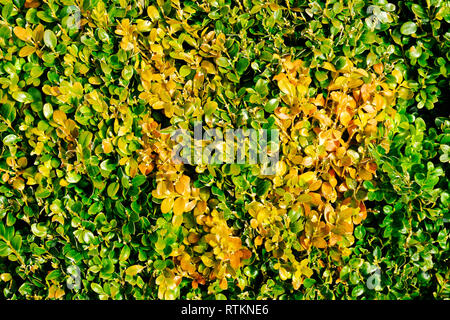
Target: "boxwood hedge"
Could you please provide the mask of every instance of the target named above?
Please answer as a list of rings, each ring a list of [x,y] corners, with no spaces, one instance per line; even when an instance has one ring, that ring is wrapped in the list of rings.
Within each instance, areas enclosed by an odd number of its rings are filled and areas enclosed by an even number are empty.
[[[449,181],[450,119],[448,115],[449,31],[450,9],[448,1],[324,0],[188,0],[0,0],[0,297],[6,299],[450,299],[449,244]],[[280,155],[271,174],[264,173],[268,160],[257,163],[209,163],[193,158],[183,163],[172,160],[177,144],[173,132],[195,133],[199,122],[201,130],[241,130],[244,143],[252,139],[255,132],[277,132],[277,144],[259,136],[257,147],[266,155]],[[224,154],[239,147],[239,140],[214,144]],[[204,134],[199,148],[215,143]]]

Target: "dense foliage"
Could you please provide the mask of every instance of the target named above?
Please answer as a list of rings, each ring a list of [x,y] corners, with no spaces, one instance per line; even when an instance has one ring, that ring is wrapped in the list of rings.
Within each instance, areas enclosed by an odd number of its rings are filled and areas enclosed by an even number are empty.
[[[450,299],[449,242],[449,185],[450,119],[448,115],[449,30],[450,6],[447,1],[429,0],[396,2],[360,0],[299,1],[221,0],[196,1],[162,0],[0,0],[0,173],[0,298],[9,299]],[[178,142],[170,137],[178,128],[194,134],[196,122],[205,129],[242,129],[245,144],[253,138],[249,129],[278,131],[278,145],[258,136],[258,147],[267,156],[280,154],[273,175],[263,173],[269,162],[266,156],[258,164],[206,163],[190,156],[187,164],[172,160]],[[238,147],[239,141],[217,143],[204,135],[199,147],[216,146],[218,159]]]

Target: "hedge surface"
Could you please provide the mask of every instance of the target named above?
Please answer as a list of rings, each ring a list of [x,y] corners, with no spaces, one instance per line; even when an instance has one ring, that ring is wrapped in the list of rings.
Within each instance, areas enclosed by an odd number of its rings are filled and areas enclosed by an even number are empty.
[[[449,299],[449,185],[450,119],[448,115],[449,31],[450,6],[448,1],[429,0],[388,2],[380,0],[279,1],[237,0],[179,1],[78,0],[0,0],[0,290],[2,299]],[[187,164],[171,160],[178,143],[170,137],[179,128],[193,134],[199,121],[203,130],[243,129],[247,143],[252,137],[249,129],[279,132],[279,144],[258,136],[258,148],[268,155],[280,154],[272,175],[264,174],[268,159],[255,164],[207,163],[190,158]],[[217,144],[224,154],[239,147],[239,141]],[[203,146],[214,143],[205,134]]]

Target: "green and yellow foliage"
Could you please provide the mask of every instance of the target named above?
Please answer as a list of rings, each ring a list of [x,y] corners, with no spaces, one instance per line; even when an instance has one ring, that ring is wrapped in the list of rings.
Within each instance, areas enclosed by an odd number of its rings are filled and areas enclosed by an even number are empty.
[[[449,222],[448,163],[450,120],[444,110],[448,80],[449,33],[444,31],[448,26],[450,6],[443,1],[401,1],[397,4],[381,1],[289,1],[229,0],[209,1],[147,0],[0,0],[0,139],[0,297],[11,299],[405,299],[425,297],[449,298]],[[185,164],[172,160],[176,144],[170,134],[181,128],[193,134],[196,121],[201,121],[203,129],[279,130],[279,145],[267,145],[266,154],[280,153],[274,175],[263,174],[262,164]],[[376,270],[382,271],[374,286],[367,285]],[[205,148],[212,141],[199,142]]]

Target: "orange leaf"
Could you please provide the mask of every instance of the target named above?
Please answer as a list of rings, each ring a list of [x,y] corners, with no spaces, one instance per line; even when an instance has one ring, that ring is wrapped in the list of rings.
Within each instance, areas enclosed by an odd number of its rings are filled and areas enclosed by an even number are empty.
[[[309,186],[309,190],[311,191],[315,191],[318,190],[321,186],[322,182],[321,180],[318,180],[314,182]]]
[[[334,197],[333,188],[330,183],[326,182],[325,181],[322,185],[321,190],[322,194],[327,200],[331,200]]]
[[[364,169],[361,169],[359,173],[359,177],[364,180],[372,180],[372,173],[371,173],[368,171]]]
[[[318,248],[326,248],[327,246],[327,242],[322,238],[313,238],[312,243],[312,245]]]
[[[110,139],[103,139],[102,143],[103,151],[107,154],[113,151],[113,147],[111,142]]]
[[[228,283],[226,279],[227,278],[222,278],[222,280],[220,282],[219,286],[222,290],[226,290],[228,287]]]
[[[383,65],[381,63],[377,63],[379,64],[376,64],[373,66],[374,70],[377,74],[381,74],[383,71]]]
[[[251,258],[252,254],[252,252],[250,250],[246,249],[242,249],[241,252],[241,256],[243,260]]]
[[[237,253],[230,255],[230,263],[233,269],[238,269],[240,264],[240,258],[238,254]]]
[[[53,120],[57,123],[61,125],[63,125],[65,120],[67,120],[67,116],[66,115],[63,111],[59,110],[55,110],[53,113]]]
[[[37,0],[26,0],[24,7],[27,8],[36,8],[40,6],[40,2]]]

